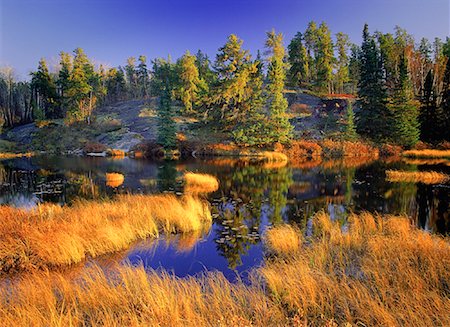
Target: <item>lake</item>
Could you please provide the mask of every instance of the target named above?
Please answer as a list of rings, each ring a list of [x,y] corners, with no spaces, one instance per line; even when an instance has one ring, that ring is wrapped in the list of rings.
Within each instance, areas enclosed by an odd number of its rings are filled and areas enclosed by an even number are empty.
[[[420,183],[393,183],[386,181],[385,170],[432,170],[450,174],[449,162],[419,164],[400,160],[365,162],[361,159],[348,159],[337,161],[309,161],[284,165],[277,163],[259,163],[229,158],[192,159],[173,162],[107,158],[54,157],[39,156],[0,161],[0,204],[32,209],[41,202],[50,202],[68,205],[79,199],[107,199],[123,193],[143,193],[147,194],[169,192],[181,195],[183,191],[182,175],[187,171],[206,173],[216,176],[220,181],[220,190],[205,196],[212,205],[213,227],[203,235],[164,236],[155,240],[148,240],[136,243],[127,251],[96,259],[96,263],[107,265],[112,262],[142,263],[147,267],[156,269],[163,268],[180,277],[192,275],[206,271],[219,270],[230,280],[240,278],[245,280],[251,269],[261,264],[264,257],[264,248],[261,242],[261,236],[270,225],[285,222],[296,224],[308,235],[311,228],[311,216],[322,209],[345,227],[349,213],[365,211],[392,214],[407,214],[417,226],[433,233],[446,234],[450,232],[449,202],[450,184],[428,185]],[[113,173],[120,177],[112,179],[106,176]]]

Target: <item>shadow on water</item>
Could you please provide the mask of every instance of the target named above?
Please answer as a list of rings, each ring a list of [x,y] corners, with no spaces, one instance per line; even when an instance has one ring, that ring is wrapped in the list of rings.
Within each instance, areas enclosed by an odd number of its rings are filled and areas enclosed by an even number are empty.
[[[183,190],[181,177],[186,170],[211,174],[220,180],[220,190],[206,196],[211,203],[214,222],[211,230],[205,235],[170,236],[149,242],[141,242],[132,247],[120,261],[129,261],[134,264],[143,262],[145,266],[155,268],[163,267],[181,277],[207,270],[220,270],[230,279],[241,278],[252,268],[260,264],[264,256],[261,236],[267,227],[285,222],[294,223],[307,233],[313,213],[322,210],[328,212],[332,218],[345,224],[348,213],[364,211],[393,214],[407,214],[417,226],[431,232],[445,234],[450,233],[449,202],[449,185],[427,185],[419,183],[393,183],[386,181],[385,171],[389,169],[406,170],[434,170],[449,173],[449,167],[445,165],[423,166],[404,163],[375,161],[370,163],[345,161],[335,162],[307,162],[295,165],[268,165],[233,159],[193,160],[177,162],[155,162],[142,160],[99,158],[36,157],[0,161],[0,203],[20,207],[31,208],[41,202],[51,202],[69,205],[78,198],[95,199],[108,198],[120,193],[143,193],[148,194],[166,192],[180,194]]]

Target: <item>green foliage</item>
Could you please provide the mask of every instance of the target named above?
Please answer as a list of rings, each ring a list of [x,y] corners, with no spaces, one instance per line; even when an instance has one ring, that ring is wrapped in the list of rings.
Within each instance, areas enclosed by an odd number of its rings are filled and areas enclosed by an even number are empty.
[[[39,64],[37,71],[32,73],[31,76],[32,76],[31,87],[33,91],[36,107],[38,110],[42,111],[45,117],[49,119],[56,118],[60,118],[61,114],[58,110],[58,99],[56,87],[55,83],[53,79],[50,75],[45,59],[40,59]]]
[[[283,61],[285,52],[283,44],[283,37],[281,33],[278,34],[273,31],[267,33],[266,47],[272,55],[268,58],[269,64],[267,78],[267,85],[266,90],[268,103],[269,117],[269,125],[267,129],[267,133],[272,142],[286,143],[290,140],[292,132],[292,126],[290,123],[286,114],[288,103],[283,93],[285,80],[285,65]]]
[[[178,76],[176,66],[171,62],[170,58],[166,59],[158,58],[153,60],[152,69],[152,78],[150,82],[150,88],[152,96],[159,96],[165,91],[167,82],[173,87],[178,84]]]
[[[139,55],[139,62],[136,73],[137,77],[137,79],[138,95],[142,98],[146,98],[148,97],[150,92],[149,88],[150,86],[150,82],[149,73],[147,67],[147,60],[145,56],[141,55],[140,57]]]
[[[347,102],[346,115],[346,122],[344,136],[346,140],[351,141],[355,141],[358,137],[354,120],[355,118],[352,104],[351,100]]]
[[[393,122],[394,132],[394,140],[400,145],[408,147],[414,146],[419,140],[418,106],[419,106],[418,102],[414,100],[414,96],[408,72],[408,63],[406,57],[402,55],[399,65],[399,79],[393,97],[389,106],[394,115],[395,118]]]
[[[338,54],[336,73],[335,80],[336,78],[337,89],[339,93],[344,93],[344,85],[350,81],[349,70],[349,63],[348,50],[350,46],[349,37],[345,33],[340,32],[336,34],[336,47]]]
[[[333,74],[332,74],[334,58],[333,47],[333,43],[331,39],[331,34],[329,29],[327,25],[323,22],[319,27],[317,31],[317,37],[316,48],[317,46],[316,59],[315,57],[316,63],[317,77],[316,84],[319,91],[331,93]]]

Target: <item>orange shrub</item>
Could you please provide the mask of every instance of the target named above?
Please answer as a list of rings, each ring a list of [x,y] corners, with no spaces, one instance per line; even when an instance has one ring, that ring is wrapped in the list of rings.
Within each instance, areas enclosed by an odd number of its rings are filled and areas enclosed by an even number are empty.
[[[284,152],[291,158],[295,159],[298,158],[315,158],[320,157],[322,153],[322,149],[320,145],[314,141],[302,140],[298,140],[292,142],[289,148],[286,148]]]

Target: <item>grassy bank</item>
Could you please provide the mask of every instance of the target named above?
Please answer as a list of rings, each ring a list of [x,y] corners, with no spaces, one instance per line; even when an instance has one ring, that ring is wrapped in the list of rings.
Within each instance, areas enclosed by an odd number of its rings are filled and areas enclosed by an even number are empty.
[[[448,326],[450,322],[449,279],[450,249],[449,240],[412,228],[408,219],[399,217],[381,217],[365,214],[351,216],[347,231],[322,212],[313,217],[313,236],[305,239],[298,232],[283,225],[273,228],[268,234],[276,238],[299,239],[295,246],[285,247],[271,241],[268,235],[266,246],[274,253],[284,254],[267,257],[264,266],[254,271],[251,284],[229,283],[219,272],[202,276],[179,279],[163,272],[146,271],[142,268],[118,267],[106,273],[98,267],[91,267],[74,280],[60,273],[34,273],[17,280],[1,289],[0,319],[4,326],[30,325],[37,326],[97,326],[146,326],[150,325],[175,326],[306,326],[338,326],[348,324],[366,326]]]
[[[424,149],[422,150],[412,150],[404,151],[402,154],[403,156],[417,158],[450,158],[450,150],[428,149]]]
[[[203,201],[192,196],[186,196],[179,198],[172,195],[131,195],[118,197],[115,201],[94,202],[80,201],[69,207],[46,204],[30,211],[0,205],[0,232],[2,236],[0,243],[0,272],[5,273],[18,270],[31,270],[38,268],[72,264],[82,261],[88,256],[93,257],[127,248],[132,242],[149,237],[157,237],[161,231],[168,233],[180,233],[198,231],[209,228],[211,223],[211,216],[208,205]]]

